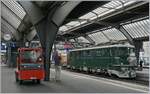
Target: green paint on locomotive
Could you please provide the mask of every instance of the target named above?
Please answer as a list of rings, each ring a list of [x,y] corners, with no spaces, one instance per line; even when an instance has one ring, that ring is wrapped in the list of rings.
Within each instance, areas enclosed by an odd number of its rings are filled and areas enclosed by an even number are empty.
[[[89,69],[93,69],[97,70],[95,69],[108,70],[116,70],[121,72],[121,68],[124,67],[128,67],[128,68],[132,66],[129,66],[129,64],[127,60],[129,54],[134,52],[134,48],[131,46],[119,46],[113,45],[115,46],[101,47],[87,48],[83,49],[79,49],[70,51],[68,58],[69,63],[68,63],[70,66],[75,68],[78,69],[86,67]],[[128,70],[127,68],[126,70]]]

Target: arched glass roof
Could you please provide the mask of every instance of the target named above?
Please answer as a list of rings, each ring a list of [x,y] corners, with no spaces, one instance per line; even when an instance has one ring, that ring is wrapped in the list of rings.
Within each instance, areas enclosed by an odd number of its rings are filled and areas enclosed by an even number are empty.
[[[65,25],[64,24],[61,28],[60,26],[60,31],[64,31],[60,33],[64,34],[66,33],[70,30],[85,23],[88,23],[88,21],[97,19],[98,18],[104,16],[104,15],[127,6],[137,2],[136,0],[113,0],[101,6],[96,9],[95,9],[88,13],[78,18],[77,21],[72,21],[68,23],[74,23],[69,27],[64,28]],[[126,40],[128,39],[124,36],[122,32],[114,28],[107,28],[109,29],[101,30],[92,31],[90,32],[94,32],[87,35],[97,44],[109,42],[114,40],[115,41]],[[149,23],[150,25],[149,19],[144,20],[134,21],[128,24],[122,25],[127,32],[133,39],[137,38],[148,37],[149,35]],[[81,39],[85,42],[89,41],[87,40],[85,40],[85,38],[83,39]]]
[[[101,6],[82,16],[78,17],[78,19],[73,21],[71,21],[64,25],[59,28],[59,30],[58,34],[62,35],[69,31],[70,29],[75,28],[79,26],[89,22],[90,21],[96,20],[98,18],[102,17],[106,14],[110,13],[118,9],[120,9],[136,2],[136,0],[113,0]],[[17,1],[13,0],[2,0],[1,3],[1,14],[2,22],[1,20],[2,26],[2,30],[3,34],[8,33],[9,33],[13,36],[18,36],[14,33],[17,32],[18,28],[23,20],[26,14],[26,13],[19,3]],[[104,30],[97,30],[96,32],[90,31],[93,33],[88,33],[87,36],[88,36],[93,40],[94,40],[96,44],[98,44],[108,42],[114,40],[118,41],[123,40],[127,40],[127,38],[118,30],[112,27],[113,28],[108,28]],[[144,19],[146,20],[135,21],[137,22],[132,22],[128,24],[122,25],[132,38],[136,39],[137,38],[148,37],[149,35],[149,26],[150,24],[149,19]],[[80,36],[76,38],[82,42],[89,43],[89,40],[84,37]],[[71,40],[73,40],[72,38]]]
[[[69,28],[67,28],[67,30],[66,29],[64,30],[62,27],[64,26],[60,27],[60,31],[65,31],[69,30],[70,29],[72,28],[80,25],[87,22],[87,20],[93,20],[97,18],[98,17],[100,17],[113,11],[115,11],[115,10],[123,7],[133,3],[137,1],[125,0],[114,0],[104,5],[99,7],[100,8],[95,9],[92,11],[78,18],[79,20],[78,19],[79,22],[74,23],[76,21],[72,21],[66,24],[68,24],[73,22],[74,24],[71,24],[73,25]]]
[[[136,22],[129,24],[123,25],[123,26],[126,30],[131,36],[132,38],[136,38],[147,37],[150,35],[149,29],[150,23],[149,19],[145,19],[147,20],[144,20]],[[127,38],[118,30],[114,28],[110,28],[112,29],[109,29],[101,31],[91,34],[88,35],[96,42],[96,44],[108,42],[111,40],[117,40],[115,41],[123,40],[127,40]]]
[[[149,35],[149,29],[150,23],[149,19],[145,20],[144,20],[137,22],[129,24],[123,26],[133,38],[137,38],[150,36]]]

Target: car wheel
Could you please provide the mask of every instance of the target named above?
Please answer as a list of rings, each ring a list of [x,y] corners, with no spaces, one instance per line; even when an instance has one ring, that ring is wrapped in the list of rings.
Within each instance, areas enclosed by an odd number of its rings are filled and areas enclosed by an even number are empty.
[[[15,73],[15,78],[17,83],[19,81],[17,73]]]
[[[19,80],[19,81],[20,86],[23,82],[23,80]]]
[[[38,84],[40,84],[40,80],[38,78],[37,83]]]

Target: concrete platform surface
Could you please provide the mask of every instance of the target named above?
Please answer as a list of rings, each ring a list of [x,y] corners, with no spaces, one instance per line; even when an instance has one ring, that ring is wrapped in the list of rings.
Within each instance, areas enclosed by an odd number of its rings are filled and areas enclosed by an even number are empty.
[[[149,69],[144,69],[141,71],[136,71],[137,77],[138,80],[147,81],[149,81]]]
[[[148,93],[148,86],[144,86],[136,84],[124,82],[119,81],[115,80],[112,80],[104,78],[91,76],[84,74],[77,73],[71,72],[64,70],[62,70],[61,75],[61,81],[59,82],[55,82],[54,79],[54,71],[55,70],[51,69],[51,81],[42,81],[41,84],[36,84],[29,81],[25,82],[21,85],[20,85],[15,82],[15,78],[14,69],[12,68],[7,68],[6,66],[2,66],[4,67],[1,67],[1,87],[2,93]]]

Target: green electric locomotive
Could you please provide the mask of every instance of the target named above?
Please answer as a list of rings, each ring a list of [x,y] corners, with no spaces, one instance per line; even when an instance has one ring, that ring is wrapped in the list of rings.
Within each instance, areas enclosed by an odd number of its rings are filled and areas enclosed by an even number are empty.
[[[102,72],[110,74],[108,75],[113,75],[111,74],[118,76],[120,78],[132,78],[136,77],[136,71],[135,69],[137,65],[136,63],[136,59],[134,51],[134,47],[130,45],[124,45],[121,44],[117,45],[113,45],[100,47],[96,47],[88,48],[78,49],[70,50],[70,51],[67,57],[68,57],[68,66],[66,67],[73,69],[77,69],[82,71],[97,72]]]

